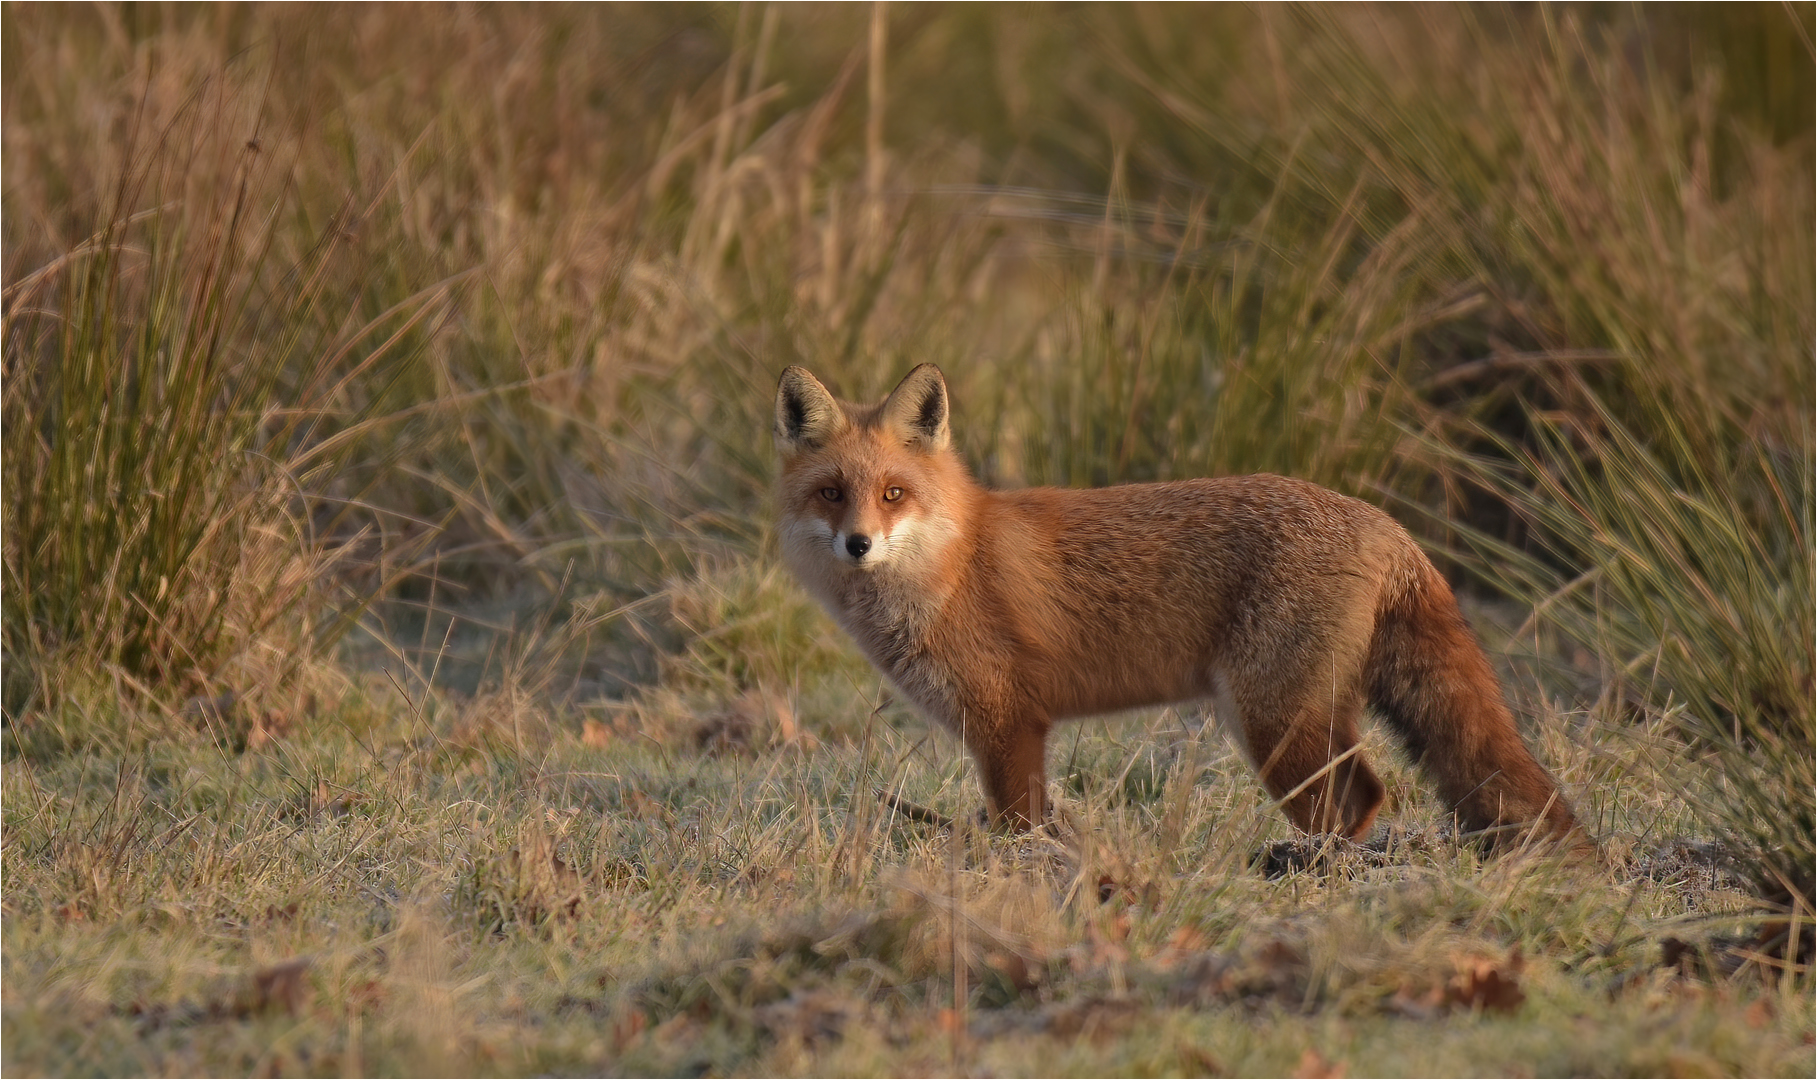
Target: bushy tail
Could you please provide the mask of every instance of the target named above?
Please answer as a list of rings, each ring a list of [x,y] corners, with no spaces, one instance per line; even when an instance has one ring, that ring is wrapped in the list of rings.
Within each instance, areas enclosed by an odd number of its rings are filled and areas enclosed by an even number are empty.
[[[1523,743],[1488,659],[1463,617],[1448,584],[1424,556],[1412,550],[1403,589],[1385,599],[1372,642],[1368,670],[1370,701],[1383,715],[1458,817],[1461,827],[1473,831],[1492,830],[1492,838],[1518,842],[1529,834],[1586,840],[1558,786]]]

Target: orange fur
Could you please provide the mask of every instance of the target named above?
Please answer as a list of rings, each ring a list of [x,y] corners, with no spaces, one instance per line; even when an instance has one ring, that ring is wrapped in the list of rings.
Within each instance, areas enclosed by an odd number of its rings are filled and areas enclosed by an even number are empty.
[[[922,364],[879,406],[840,403],[802,368],[784,371],[776,400],[783,553],[794,572],[890,680],[927,715],[960,735],[978,766],[992,817],[1026,825],[1045,818],[1045,741],[1052,724],[1065,718],[1207,698],[1296,826],[1306,831],[1366,835],[1385,795],[1381,783],[1354,749],[1364,704],[1376,705],[1468,829],[1570,835],[1578,826],[1553,781],[1522,743],[1493,672],[1443,580],[1409,535],[1380,509],[1301,480],[1262,475],[1076,490],[993,491],[976,484],[949,440],[947,390],[937,367]]]

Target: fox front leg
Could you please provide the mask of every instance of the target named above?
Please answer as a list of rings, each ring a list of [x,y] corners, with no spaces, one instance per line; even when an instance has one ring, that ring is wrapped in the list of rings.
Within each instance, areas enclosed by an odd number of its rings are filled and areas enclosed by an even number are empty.
[[[1046,799],[1045,743],[1050,724],[1045,717],[1022,713],[1011,721],[992,725],[983,731],[966,733],[968,746],[978,766],[992,827],[1014,831],[1030,830],[1045,821],[1047,816]]]

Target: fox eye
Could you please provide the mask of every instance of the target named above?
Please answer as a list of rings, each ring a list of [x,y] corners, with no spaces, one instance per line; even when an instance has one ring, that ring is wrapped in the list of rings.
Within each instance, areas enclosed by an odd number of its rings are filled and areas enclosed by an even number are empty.
[[[826,487],[821,489],[820,493],[823,498],[830,502],[840,502],[844,494],[837,487]]]
[[[883,495],[884,501],[893,502],[901,499],[904,493],[903,489],[898,486],[892,486],[887,488]]]

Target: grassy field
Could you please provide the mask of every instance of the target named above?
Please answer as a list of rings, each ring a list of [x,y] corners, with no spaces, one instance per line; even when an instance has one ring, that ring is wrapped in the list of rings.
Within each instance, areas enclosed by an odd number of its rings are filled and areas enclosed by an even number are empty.
[[[9,1075],[728,1074],[1810,1075],[1813,1059],[1813,428],[1817,428],[1812,7],[801,6],[0,6],[4,579],[0,584],[0,1064]],[[1204,708],[1169,709],[1061,728],[1049,749],[1056,822],[1027,837],[968,828],[982,796],[959,748],[906,709],[777,565],[768,426],[776,373],[801,362],[853,399],[878,397],[919,361],[943,365],[965,456],[992,483],[1081,485],[1265,470],[1304,476],[1387,506],[1453,574],[1530,738],[1604,848],[1595,862],[1461,845],[1420,779],[1372,732],[1390,800],[1368,847],[1296,838]]]

